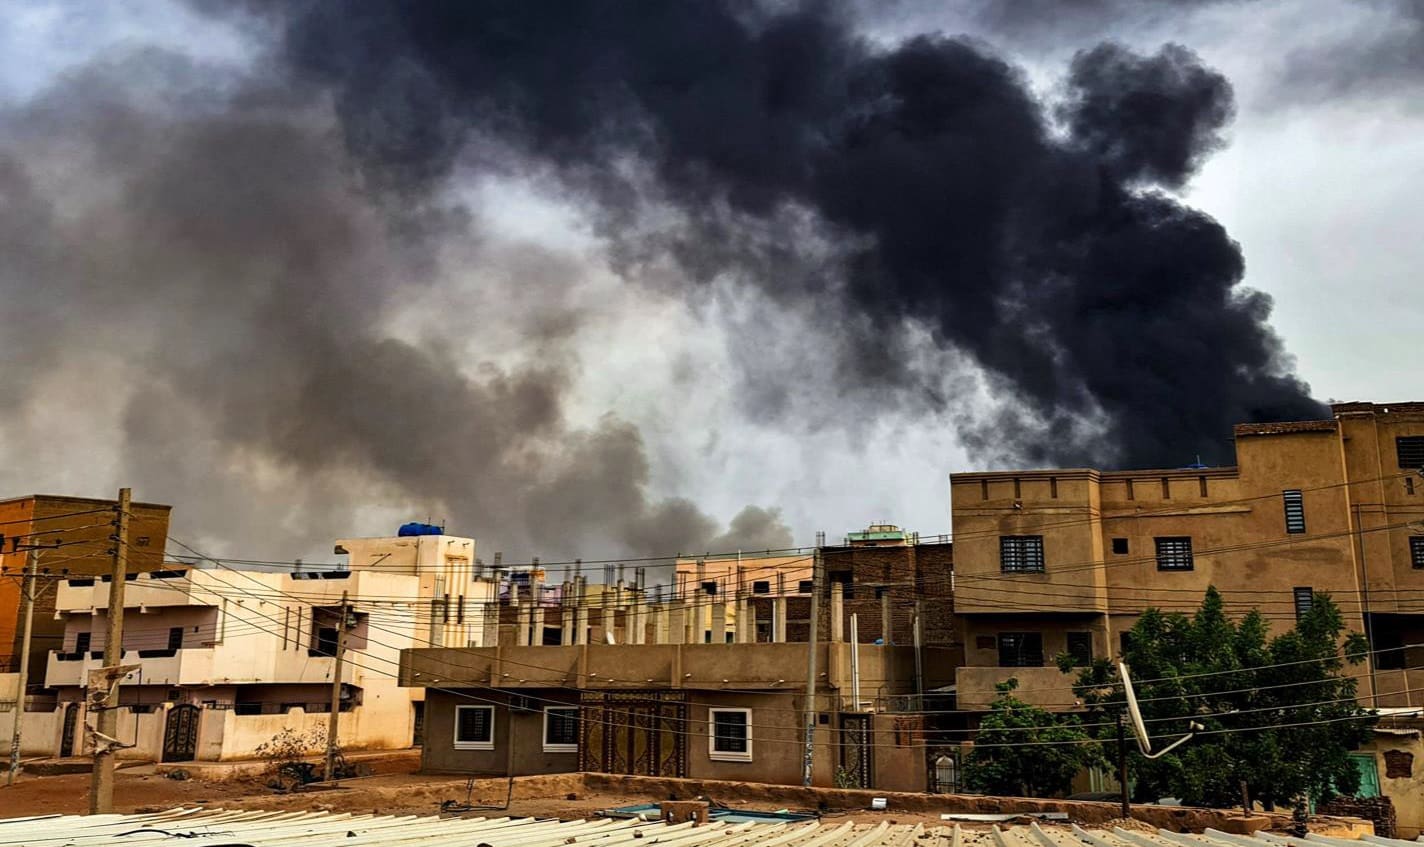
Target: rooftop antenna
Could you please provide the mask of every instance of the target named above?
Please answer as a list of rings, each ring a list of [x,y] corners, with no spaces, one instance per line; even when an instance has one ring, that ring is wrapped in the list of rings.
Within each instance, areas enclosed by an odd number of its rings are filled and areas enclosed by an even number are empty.
[[[1118,669],[1123,684],[1126,703],[1132,729],[1142,755],[1149,759],[1157,759],[1193,738],[1203,727],[1194,721],[1189,723],[1190,731],[1184,736],[1174,741],[1155,753],[1151,749],[1151,744],[1133,687],[1128,669],[1125,662],[1118,662]]]

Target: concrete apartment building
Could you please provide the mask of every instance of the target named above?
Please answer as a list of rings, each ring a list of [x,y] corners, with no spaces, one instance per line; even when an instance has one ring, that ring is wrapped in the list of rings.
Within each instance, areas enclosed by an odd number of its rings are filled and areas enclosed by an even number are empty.
[[[422,765],[426,771],[500,775],[587,771],[800,784],[802,773],[813,549],[802,554],[679,561],[673,587],[668,592],[617,588],[581,604],[578,587],[565,588],[557,619],[573,624],[549,644],[525,629],[549,631],[548,617],[535,621],[532,600],[514,600],[516,629],[500,628],[498,641],[479,649],[415,649],[402,655],[401,682],[425,689],[426,731]],[[893,546],[877,547],[852,533],[845,546],[821,549],[824,566],[816,653],[814,782],[818,785],[848,784],[899,790],[924,790],[931,780],[922,716],[896,713],[922,701],[916,695],[949,684],[959,653],[953,628],[940,625],[949,618],[951,547],[900,533]],[[862,622],[859,648],[848,641],[852,612]],[[921,608],[920,641],[915,640],[916,602]],[[890,643],[872,644],[886,630]]]
[[[1419,705],[1424,699],[1409,689],[1424,687],[1424,649],[1390,649],[1424,642],[1424,523],[1424,404],[1339,403],[1328,420],[1239,425],[1235,429],[1237,466],[1121,471],[1078,469],[960,473],[950,476],[956,565],[955,607],[962,624],[966,659],[956,676],[960,709],[986,709],[997,682],[1015,676],[1023,699],[1053,708],[1073,708],[1070,678],[1053,666],[1056,655],[1067,653],[1085,661],[1119,654],[1122,637],[1145,607],[1194,611],[1208,585],[1216,585],[1233,615],[1258,607],[1275,627],[1288,627],[1318,592],[1329,592],[1353,629],[1366,633],[1378,653],[1361,676],[1361,699],[1380,706]]]
[[[476,574],[473,539],[447,536],[434,527],[395,537],[338,540],[336,552],[350,556],[346,567],[279,571],[169,565],[164,569],[131,574],[125,592],[124,663],[139,666],[121,682],[119,739],[134,746],[118,753],[123,756],[169,761],[244,759],[283,729],[323,738],[330,711],[343,592],[349,596],[342,672],[340,745],[347,750],[404,748],[419,740],[424,692],[398,685],[396,675],[401,650],[430,645],[478,646],[484,640],[483,612],[494,599],[494,584]],[[109,577],[69,577],[57,585],[53,605],[63,627],[61,643],[47,656],[46,681],[58,699],[53,713],[26,731],[27,751],[64,756],[84,753],[87,672],[104,664]]]
[[[110,572],[117,501],[101,499],[38,494],[0,500],[0,578],[0,613],[0,673],[17,671],[22,636],[21,587],[29,553],[24,547],[56,545],[40,551],[37,567],[41,589],[63,575],[92,576]],[[170,506],[132,502],[130,567],[135,573],[162,569]],[[62,621],[56,619],[53,591],[39,590],[36,597],[31,654],[31,691],[42,688],[46,655],[62,631]]]

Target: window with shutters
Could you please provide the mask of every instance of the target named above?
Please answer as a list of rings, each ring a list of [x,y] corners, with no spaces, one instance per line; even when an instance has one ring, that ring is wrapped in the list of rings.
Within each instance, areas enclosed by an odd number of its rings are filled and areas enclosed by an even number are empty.
[[[1000,633],[998,637],[999,655],[999,667],[1040,667],[1044,665],[1042,642],[1042,634],[1037,632],[1021,632],[1019,633]]]
[[[579,709],[575,707],[552,707],[544,707],[544,725],[543,752],[577,752],[579,735]]]
[[[1293,591],[1294,607],[1297,620],[1301,619],[1311,611],[1313,607],[1314,596],[1313,589],[1309,587],[1295,587]]]
[[[1192,548],[1192,542],[1190,537],[1155,537],[1157,568],[1161,571],[1185,571],[1194,569],[1194,562]]]
[[[1302,490],[1285,490],[1282,494],[1284,510],[1286,533],[1291,534],[1300,534],[1306,532],[1306,526]]]
[[[1043,536],[1039,535],[1000,536],[1001,573],[1041,573],[1045,570],[1044,563]]]
[[[1424,536],[1411,536],[1409,540],[1412,566],[1417,569],[1424,569]]]
[[[1398,466],[1405,469],[1416,469],[1424,468],[1424,436],[1402,436],[1396,438],[1396,443]]]
[[[455,707],[455,724],[454,745],[455,749],[480,750],[494,750],[493,732],[494,706],[459,705]]]
[[[721,761],[737,761],[748,762],[752,760],[752,743],[751,710],[744,708],[711,708],[709,712],[709,759]]]
[[[1066,653],[1072,657],[1075,666],[1081,667],[1091,665],[1093,661],[1092,638],[1090,632],[1067,632],[1066,637]]]

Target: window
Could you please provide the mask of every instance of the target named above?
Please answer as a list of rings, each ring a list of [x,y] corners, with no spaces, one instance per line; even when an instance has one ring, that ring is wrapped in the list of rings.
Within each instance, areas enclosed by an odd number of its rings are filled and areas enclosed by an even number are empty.
[[[803,580],[798,582],[798,593],[803,594],[811,594],[814,590],[814,582],[811,580]]]
[[[90,651],[92,632],[81,632],[76,635],[75,652],[80,654]]]
[[[543,733],[543,752],[577,752],[579,737],[579,709],[575,707],[545,707],[543,711],[544,716]]]
[[[1032,632],[1030,633],[999,633],[999,667],[1039,667],[1043,665],[1042,633]]]
[[[1159,537],[1155,539],[1156,549],[1157,567],[1159,571],[1176,570],[1192,570],[1194,566],[1191,537]]]
[[[1306,526],[1302,490],[1285,490],[1282,494],[1284,509],[1286,533],[1291,534],[1306,533]]]
[[[1424,536],[1410,536],[1409,541],[1412,566],[1417,569],[1424,568]]]
[[[486,706],[456,705],[454,744],[455,749],[480,750],[494,750],[493,732],[494,706]]]
[[[182,648],[183,644],[183,627],[173,627],[169,629],[167,647],[168,650],[177,650]]]
[[[1405,490],[1406,494],[1411,495],[1415,494],[1415,484],[1413,476],[1407,476],[1404,478]],[[74,580],[70,580],[71,584],[73,584]]]
[[[336,627],[320,627],[317,632],[316,646],[314,650],[309,651],[309,655],[315,657],[335,657],[338,640]]]
[[[1123,555],[1128,554],[1129,550],[1129,540],[1126,538],[1113,538],[1111,541],[1112,554]]]
[[[1067,648],[1066,652],[1073,658],[1075,666],[1087,666],[1093,663],[1092,637],[1090,632],[1068,632],[1066,636]]]
[[[1293,594],[1295,614],[1298,621],[1312,610],[1314,597],[1313,589],[1309,587],[1297,587],[1293,589]]]
[[[770,581],[754,581],[752,587],[753,594],[770,594]]]
[[[1133,647],[1133,639],[1131,631],[1122,631],[1119,636],[1119,658],[1125,659],[1126,656]]]
[[[742,708],[711,708],[709,712],[709,759],[721,761],[752,761],[751,709]]]
[[[701,585],[702,592],[707,595],[711,595],[715,596],[718,593],[717,588],[717,583],[714,581],[703,581]]]
[[[1396,438],[1397,457],[1399,467],[1406,469],[1418,469],[1424,467],[1424,436],[1402,436]]]
[[[1000,536],[1001,573],[1044,573],[1043,537],[1038,535]]]

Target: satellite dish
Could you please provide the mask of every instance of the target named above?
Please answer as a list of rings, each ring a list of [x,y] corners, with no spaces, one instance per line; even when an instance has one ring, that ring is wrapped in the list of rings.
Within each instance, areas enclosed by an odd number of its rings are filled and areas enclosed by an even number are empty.
[[[1149,759],[1156,759],[1188,741],[1203,727],[1195,722],[1189,724],[1191,731],[1186,735],[1174,741],[1162,749],[1154,753],[1151,749],[1151,740],[1148,734],[1133,687],[1128,669],[1124,662],[1118,662],[1118,668],[1124,691],[1125,700],[1133,732],[1142,755]]]

